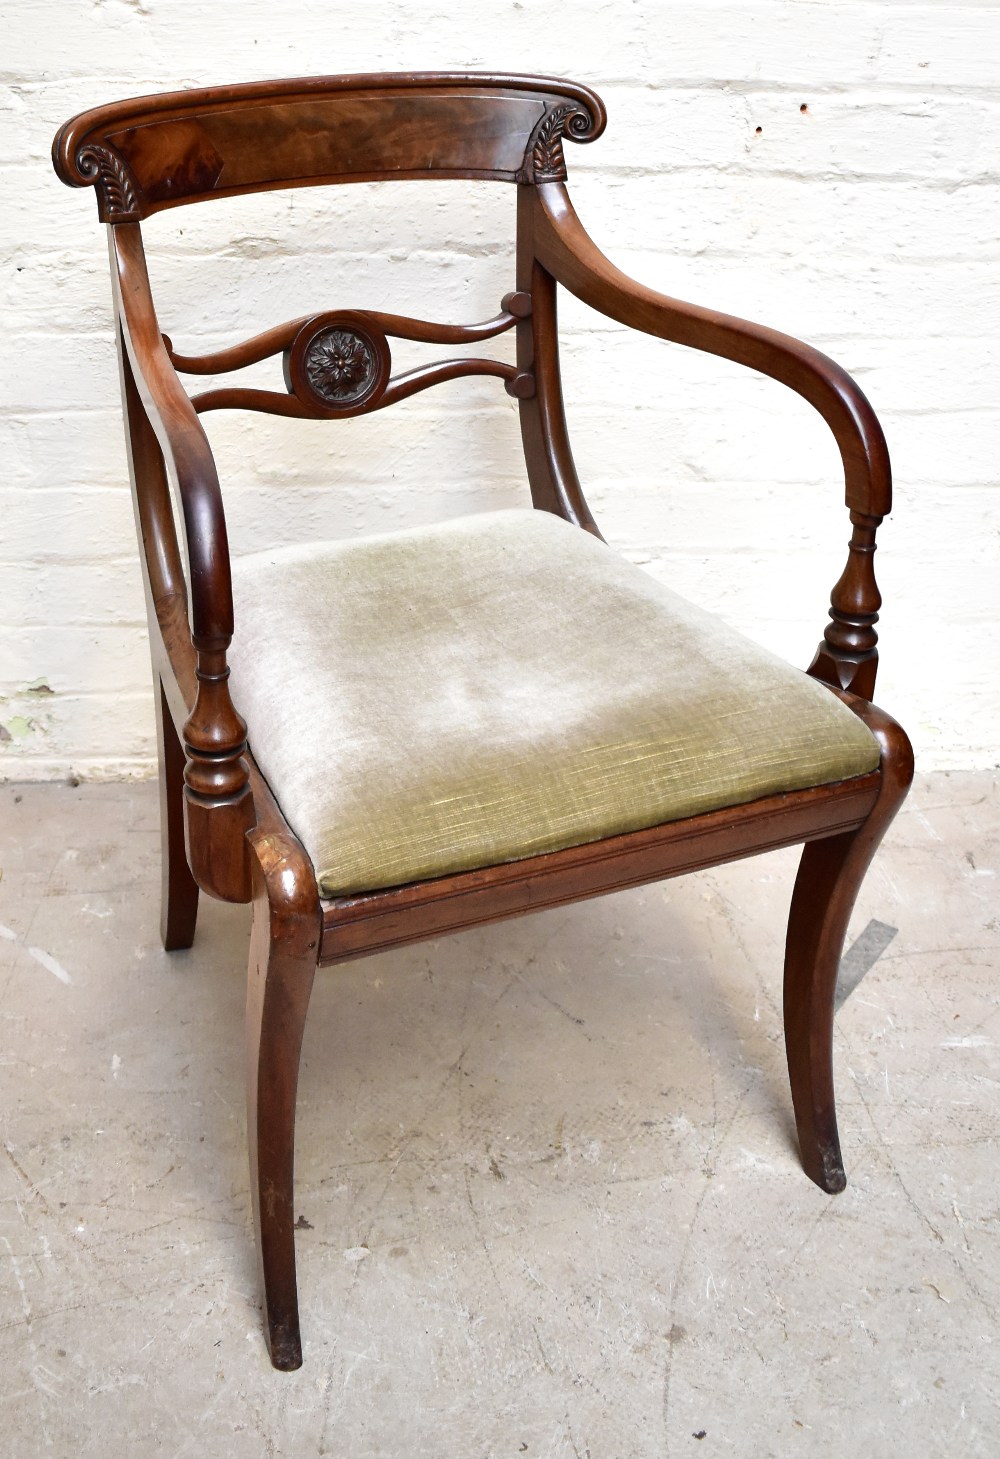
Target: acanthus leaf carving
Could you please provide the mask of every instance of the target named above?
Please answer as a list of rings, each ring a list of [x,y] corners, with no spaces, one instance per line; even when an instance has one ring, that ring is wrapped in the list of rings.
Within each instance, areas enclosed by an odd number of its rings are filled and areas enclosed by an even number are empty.
[[[547,110],[531,137],[526,152],[522,180],[537,183],[566,180],[567,175],[562,144],[564,136],[581,141],[588,139],[594,132],[597,124],[594,117],[577,102],[563,102]]]
[[[139,190],[126,164],[113,148],[90,142],[80,149],[76,158],[78,172],[96,186],[101,221],[113,223],[139,220]]]

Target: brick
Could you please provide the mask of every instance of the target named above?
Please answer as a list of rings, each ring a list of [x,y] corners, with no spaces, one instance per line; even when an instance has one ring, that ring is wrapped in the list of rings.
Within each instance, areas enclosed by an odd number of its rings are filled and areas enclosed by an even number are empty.
[[[621,244],[608,248],[625,271],[659,292],[753,320],[766,321],[773,327],[807,339],[817,335],[878,335],[907,330],[915,313],[928,335],[995,336],[1000,332],[1000,292],[995,289],[996,268],[992,265],[944,260],[931,265],[889,260],[874,253],[865,264],[854,264],[849,271],[825,261],[778,261],[769,268],[736,260],[714,258],[708,253],[685,258],[665,257],[642,247]],[[564,311],[568,322],[573,316],[572,307]]]
[[[5,441],[6,481],[27,491],[40,492],[68,487],[79,488],[129,486],[121,412],[117,399],[107,401],[108,408],[69,415],[58,408],[59,377],[54,374],[52,399],[38,401],[48,409],[23,416],[0,416],[0,436]],[[27,532],[31,530],[27,520],[41,511],[43,521],[47,519],[50,499],[27,495],[19,499]],[[79,516],[90,509],[82,505],[79,513],[68,500],[63,499],[59,508]],[[108,339],[106,348],[112,352],[114,344]]]
[[[195,84],[211,66],[231,79],[388,69],[499,69],[506,57],[511,69],[526,69],[528,62],[517,58],[538,56],[549,50],[565,74],[594,79],[599,66],[607,76],[633,77],[644,68],[647,38],[637,23],[622,24],[618,0],[576,0],[571,25],[556,11],[540,15],[534,6],[508,2],[491,8],[449,7],[395,3],[386,8],[356,6],[337,10],[334,24],[304,0],[293,0],[275,28],[273,11],[257,0],[255,24],[251,7],[205,6],[198,0],[172,0],[169,6],[114,3],[66,8],[55,27],[47,0],[19,0],[19,25],[8,24],[0,80],[42,76],[86,80],[92,98],[98,74],[157,77],[160,91]],[[46,35],[40,66],[38,33]]]
[[[150,773],[155,765],[156,739],[152,695],[146,687],[141,692],[119,691],[103,694],[31,696],[0,704],[0,721],[17,717],[29,720],[29,734],[10,743],[5,741],[0,752],[0,775],[15,779],[32,778],[30,762],[38,760],[46,767],[46,778],[59,778],[85,766],[95,765],[99,778],[106,778],[116,764],[130,773]]]
[[[59,250],[58,243],[66,237],[65,225],[60,231],[53,217],[51,246],[47,248],[40,229],[33,240],[17,239],[0,248],[0,301],[7,329],[19,334],[37,331],[42,321],[52,337],[69,327],[75,334],[92,333],[102,340],[113,343],[111,292],[107,271],[106,250],[92,246],[80,251]],[[74,279],[75,298],[79,296],[79,311],[69,308],[68,298],[60,293],[63,280]],[[110,359],[114,365],[113,347]]]
[[[920,181],[905,175],[893,182],[833,175],[823,178],[793,177],[746,171],[727,175],[708,168],[677,172],[666,169],[623,178],[588,172],[580,174],[573,190],[577,211],[602,247],[617,251],[635,241],[634,217],[641,216],[646,247],[666,255],[689,254],[763,261],[796,265],[802,258],[839,260],[847,276],[874,256],[934,262],[951,259],[998,260],[1000,250],[993,221],[1000,209],[1000,182],[962,187],[934,187],[931,174]]]
[[[189,259],[169,255],[152,258],[150,272],[161,325],[179,347],[190,337],[213,333],[236,339],[261,328],[310,313],[339,308],[370,308],[449,321],[472,321],[492,317],[498,310],[501,297],[514,286],[512,234],[509,230],[503,244],[493,255],[411,251],[405,259],[376,260],[369,252],[358,253],[355,240],[351,254],[331,256],[322,252],[276,255],[253,267],[238,256],[212,255],[194,266]]]
[[[98,625],[112,625],[117,628],[144,628],[146,620],[139,566],[134,552],[126,559],[103,559],[87,563],[61,563],[59,571],[40,571],[38,562],[20,561],[0,564],[4,582],[4,596],[9,608],[8,622],[11,626],[46,629],[59,622],[71,603],[73,624],[82,629]]]
[[[68,412],[108,411],[119,399],[117,364],[114,351],[102,336],[47,332],[8,336],[0,365],[0,396],[9,410],[20,414],[33,410]]]
[[[710,3],[643,7],[638,16],[638,43],[643,55],[641,78],[650,87],[668,86],[673,82],[727,82],[843,88],[891,83],[927,89],[941,85],[994,87],[995,59],[1000,41],[1000,15],[993,9],[982,7],[877,4]]]
[[[151,680],[145,627],[129,626],[81,626],[71,621],[42,627],[14,628],[7,631],[0,642],[0,694],[9,696],[21,693],[26,685],[41,677],[59,694],[83,690],[111,694],[145,692]]]
[[[1000,105],[988,96],[962,97],[930,92],[912,95],[869,88],[844,94],[806,86],[799,90],[755,88],[751,85],[700,90],[605,88],[610,120],[604,136],[592,145],[567,150],[570,169],[606,177],[609,168],[620,168],[634,175],[683,172],[698,168],[725,169],[730,176],[772,174],[806,180],[820,174],[827,183],[839,177],[888,179],[895,188],[902,180],[926,181],[932,157],[935,183],[997,179],[1000,148]]]

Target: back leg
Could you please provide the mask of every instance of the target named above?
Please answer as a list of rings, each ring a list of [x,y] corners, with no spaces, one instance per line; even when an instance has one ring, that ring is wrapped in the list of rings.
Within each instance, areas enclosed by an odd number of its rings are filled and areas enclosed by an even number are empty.
[[[844,1190],[846,1181],[837,1128],[833,1074],[833,1018],[838,971],[850,916],[867,868],[912,779],[913,757],[906,735],[895,722],[874,707],[865,705],[863,716],[882,747],[882,783],[878,798],[866,821],[854,831],[805,844],[792,897],[786,945],[784,984],[784,1019],[786,1051],[802,1166],[811,1179],[829,1194]]]
[[[319,904],[314,872],[301,847],[290,837],[254,831],[249,835],[254,892],[246,1025],[248,1135],[251,1187],[268,1348],[275,1369],[296,1370],[302,1363],[294,1243],[293,1186],[295,1116],[300,1053],[308,1004],[317,965],[320,936]]]
[[[169,951],[189,948],[193,944],[198,908],[199,890],[188,865],[184,837],[183,788],[184,752],[171,715],[161,680],[157,676],[155,688],[159,773],[161,845],[161,937],[164,948]]]

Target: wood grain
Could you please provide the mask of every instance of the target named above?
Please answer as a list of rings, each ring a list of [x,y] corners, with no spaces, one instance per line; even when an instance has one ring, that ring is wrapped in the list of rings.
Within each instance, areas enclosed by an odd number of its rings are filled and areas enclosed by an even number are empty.
[[[513,182],[533,178],[536,161],[548,166],[563,136],[582,143],[602,133],[606,118],[601,100],[589,88],[559,79],[509,74],[430,72],[317,77],[190,90],[117,102],[80,114],[59,130],[53,144],[53,164],[68,186],[96,186],[101,220],[111,222],[137,221],[163,209],[210,198],[307,185],[437,177]]]

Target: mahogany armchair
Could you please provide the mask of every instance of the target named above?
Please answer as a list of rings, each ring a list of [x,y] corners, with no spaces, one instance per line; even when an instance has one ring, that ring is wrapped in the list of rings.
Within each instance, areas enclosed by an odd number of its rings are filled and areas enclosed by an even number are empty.
[[[912,777],[912,757],[904,731],[871,703],[877,669],[875,531],[890,506],[890,467],[882,431],[865,397],[844,370],[812,348],[771,330],[662,296],[626,277],[596,249],[577,219],[565,185],[564,141],[591,142],[605,129],[605,107],[590,89],[566,81],[513,75],[409,74],[314,78],[195,90],[119,102],[78,115],[54,139],[54,167],[69,186],[94,186],[108,237],[130,467],[147,602],[158,720],[163,864],[161,937],[168,950],[192,945],[199,893],[253,905],[247,1013],[248,1124],[252,1191],[269,1351],[278,1369],[301,1364],[293,1230],[293,1139],[300,1042],[316,966],[796,843],[805,843],[788,925],[784,991],[787,1058],[803,1168],[828,1193],[845,1186],[831,1077],[834,991],[849,914],[867,866]],[[791,387],[823,415],[841,450],[852,536],[821,645],[805,674],[789,667],[661,587],[605,547],[574,470],[561,395],[555,285],[626,326],[744,364]],[[140,222],[161,209],[266,189],[403,178],[492,179],[517,186],[516,275],[495,319],[464,327],[341,308],[292,321],[213,354],[182,357],[161,332],[149,287]],[[200,414],[239,408],[328,421],[380,409],[441,381],[472,374],[495,375],[518,401],[531,506],[351,543],[316,543],[230,562],[222,490]],[[514,328],[517,364],[467,357],[392,375],[390,338],[446,344],[485,340]],[[281,354],[285,389],[212,388],[190,397],[179,376],[217,375]],[[176,534],[170,494],[178,498],[184,550]]]

